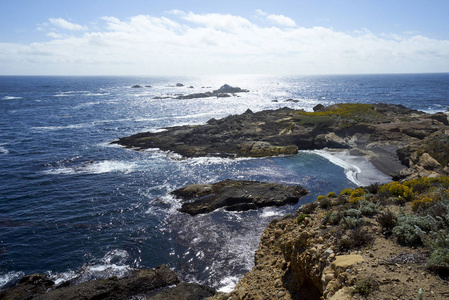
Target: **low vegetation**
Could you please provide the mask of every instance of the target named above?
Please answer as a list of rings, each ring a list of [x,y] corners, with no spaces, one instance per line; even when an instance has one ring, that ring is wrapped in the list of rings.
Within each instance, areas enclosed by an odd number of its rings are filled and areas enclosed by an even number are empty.
[[[341,250],[359,248],[370,244],[373,239],[365,224],[377,225],[384,235],[395,239],[399,244],[426,248],[429,253],[426,264],[428,269],[444,276],[449,276],[449,177],[429,178],[425,177],[402,182],[393,182],[382,185],[377,184],[362,188],[342,190],[338,196],[333,192],[325,196],[319,196],[312,210],[316,207],[327,208],[322,220],[323,225],[335,226],[334,231],[339,238],[339,246]],[[366,283],[361,283],[360,288],[356,288],[357,292],[362,295],[369,290]]]

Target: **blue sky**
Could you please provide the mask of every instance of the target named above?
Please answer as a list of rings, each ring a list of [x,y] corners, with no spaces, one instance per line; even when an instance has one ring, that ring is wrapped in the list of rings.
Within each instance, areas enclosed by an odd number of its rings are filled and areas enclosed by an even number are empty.
[[[370,1],[366,0],[262,1],[196,1],[90,0],[67,1],[61,0],[0,0],[0,74],[7,75],[188,75],[220,73],[323,74],[374,73],[449,72],[449,0],[387,0]]]

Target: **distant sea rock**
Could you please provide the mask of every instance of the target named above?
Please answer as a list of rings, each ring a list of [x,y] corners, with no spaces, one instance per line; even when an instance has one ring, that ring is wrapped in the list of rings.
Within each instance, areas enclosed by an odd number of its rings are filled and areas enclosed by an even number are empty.
[[[185,85],[181,83],[177,83],[176,86],[177,87],[182,87]]]
[[[238,93],[249,92],[249,90],[243,89],[239,87],[233,87],[227,84],[222,85],[218,90],[211,91],[213,92],[198,93],[183,95],[176,97],[176,99],[189,99],[202,98],[213,97],[222,98],[231,97],[230,93],[231,94]]]

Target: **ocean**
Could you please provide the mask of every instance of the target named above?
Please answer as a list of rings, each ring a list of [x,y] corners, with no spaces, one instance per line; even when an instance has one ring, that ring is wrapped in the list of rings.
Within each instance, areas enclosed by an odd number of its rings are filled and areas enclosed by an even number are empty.
[[[258,246],[260,235],[271,220],[296,211],[300,205],[316,200],[317,195],[388,179],[368,166],[322,151],[302,151],[293,156],[264,158],[182,158],[178,154],[156,150],[136,151],[109,144],[118,138],[145,131],[157,131],[169,126],[204,123],[208,120],[245,112],[249,107],[253,112],[283,107],[310,110],[319,103],[326,105],[343,102],[400,104],[426,112],[449,111],[449,74],[405,74],[401,75],[365,75],[284,77],[245,75],[231,75],[191,77],[66,77],[0,76],[0,287],[7,287],[26,274],[45,273],[59,283],[70,279],[76,282],[125,274],[132,268],[152,268],[165,263],[174,269],[182,280],[207,284],[223,291],[229,291],[244,274],[252,268],[254,252]],[[212,183],[229,178],[266,181],[301,185],[310,192],[298,204],[245,212],[231,212],[219,211],[194,217],[177,212],[180,202],[169,195],[170,191],[191,183]],[[227,83],[250,91],[231,98],[207,98],[183,100],[153,98],[212,91]]]

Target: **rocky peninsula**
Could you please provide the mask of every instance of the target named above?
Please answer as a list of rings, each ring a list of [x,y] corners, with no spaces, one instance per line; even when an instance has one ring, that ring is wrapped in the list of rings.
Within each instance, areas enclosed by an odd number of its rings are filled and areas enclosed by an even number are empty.
[[[381,104],[355,104],[347,103],[328,106],[317,105],[314,112],[284,108],[253,113],[250,109],[240,115],[232,115],[219,120],[211,119],[203,125],[192,126],[188,125],[165,128],[167,130],[157,133],[147,132],[121,138],[117,141],[113,142],[134,149],[158,148],[164,151],[172,151],[186,157],[216,156],[225,157],[259,157],[296,154],[300,150],[306,150],[330,148],[349,149],[351,154],[364,156],[380,171],[397,179],[409,179],[421,176],[435,176],[449,174],[447,150],[449,143],[449,123],[447,114],[441,113],[429,114],[407,108],[401,105]]]

